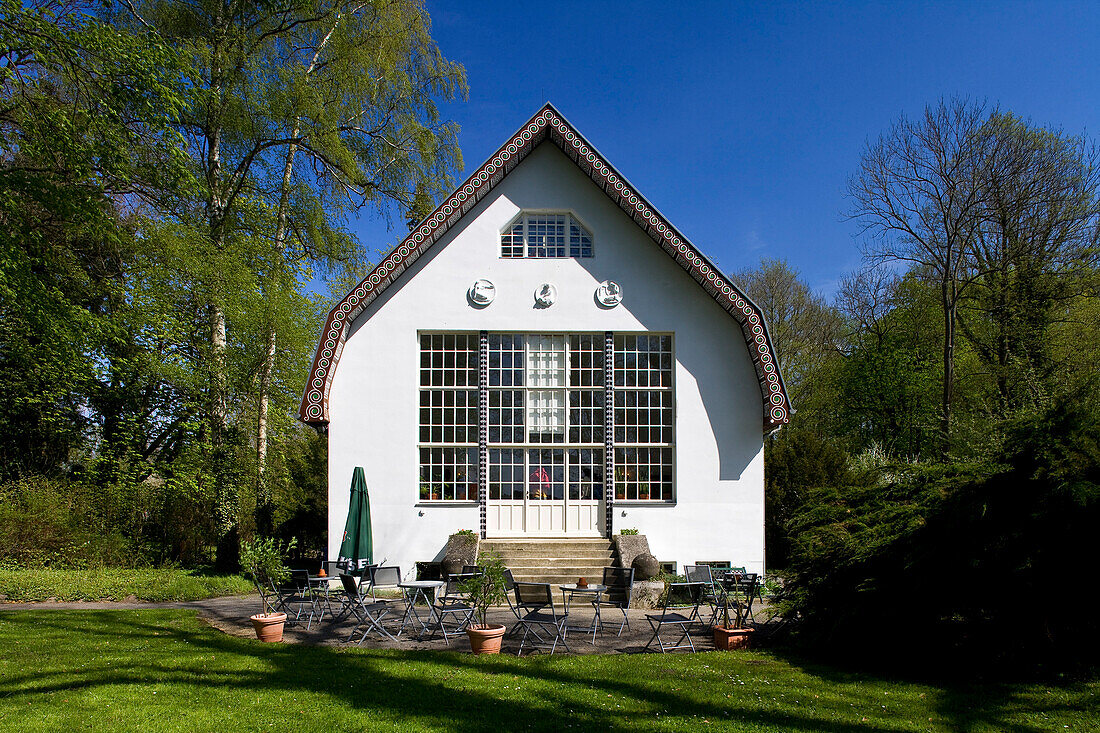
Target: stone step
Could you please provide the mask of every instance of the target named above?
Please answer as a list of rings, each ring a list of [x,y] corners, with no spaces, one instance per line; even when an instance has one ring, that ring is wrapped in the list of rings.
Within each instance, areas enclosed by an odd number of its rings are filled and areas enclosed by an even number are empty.
[[[524,567],[529,568],[555,568],[568,567],[591,568],[609,568],[612,564],[612,558],[608,557],[502,557],[506,566],[510,568]]]
[[[581,576],[598,583],[604,568],[614,565],[614,550],[609,540],[600,538],[523,538],[519,539],[494,539],[481,541],[480,552],[498,554],[518,582],[550,583],[556,585],[574,583]]]
[[[591,573],[579,572],[569,574],[535,575],[523,575],[513,572],[513,578],[518,582],[549,583],[553,585],[561,585],[574,583],[581,577],[585,577],[591,585],[598,583],[602,577],[602,573],[596,574]],[[557,593],[556,587],[554,592]]]

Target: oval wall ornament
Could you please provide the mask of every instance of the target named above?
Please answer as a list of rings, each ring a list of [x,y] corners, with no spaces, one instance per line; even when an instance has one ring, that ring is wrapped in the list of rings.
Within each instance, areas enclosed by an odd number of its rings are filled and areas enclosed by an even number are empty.
[[[483,307],[487,306],[495,299],[496,293],[495,285],[490,281],[486,279],[477,279],[469,289],[467,294],[469,300],[472,305]]]
[[[598,303],[602,306],[608,308],[612,308],[620,304],[623,298],[623,289],[617,282],[610,280],[604,280],[597,288],[595,292],[595,296]]]
[[[556,286],[548,283],[544,283],[535,290],[534,295],[536,306],[540,308],[547,308],[553,305],[556,300],[557,294]]]

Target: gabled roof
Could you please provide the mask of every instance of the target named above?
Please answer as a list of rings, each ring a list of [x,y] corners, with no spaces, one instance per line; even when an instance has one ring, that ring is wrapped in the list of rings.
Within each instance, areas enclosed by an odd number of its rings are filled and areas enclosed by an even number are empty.
[[[756,369],[763,400],[763,431],[770,432],[789,422],[792,411],[764,319],[759,308],[709,261],[610,165],[548,102],[541,110],[393,249],[364,280],[329,312],[300,407],[300,420],[321,427],[329,422],[328,397],[332,378],[350,325],[363,309],[400,277],[410,265],[454,226],[538,145],[547,141],[556,145],[650,237],[738,321]]]

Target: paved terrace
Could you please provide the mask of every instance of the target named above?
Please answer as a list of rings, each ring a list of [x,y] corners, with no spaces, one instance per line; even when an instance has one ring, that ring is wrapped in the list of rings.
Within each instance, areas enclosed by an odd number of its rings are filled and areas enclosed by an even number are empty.
[[[210,625],[228,634],[245,638],[256,638],[249,617],[260,610],[259,595],[225,597],[188,602],[147,603],[137,602],[76,602],[0,603],[0,613],[6,610],[116,610],[167,609],[194,610]],[[643,609],[628,609],[630,628],[624,629],[621,636],[615,636],[622,617],[620,610],[610,609],[602,612],[605,632],[597,633],[595,645],[591,643],[591,634],[571,630],[567,635],[570,651],[575,654],[641,653],[653,633],[644,615],[658,611]],[[305,620],[285,627],[284,642],[319,645],[344,645],[355,624],[354,618],[334,622],[327,614],[324,619],[307,630]],[[452,635],[449,647],[437,631],[435,637],[419,641],[405,634],[396,642],[370,635],[362,644],[362,648],[471,651],[465,633]],[[696,627],[690,635],[697,651],[714,650],[710,628]],[[571,623],[588,624],[593,616],[589,604],[579,603],[572,607]],[[492,623],[503,623],[510,628],[516,621],[507,607],[490,609],[488,620]],[[503,640],[502,653],[517,653],[521,633]],[[757,622],[763,622],[770,616],[767,606],[758,604],[753,608]],[[667,628],[661,633],[666,642],[678,638],[677,628]],[[384,620],[386,626],[392,630],[397,622],[392,615]],[[705,621],[709,611],[701,608]]]

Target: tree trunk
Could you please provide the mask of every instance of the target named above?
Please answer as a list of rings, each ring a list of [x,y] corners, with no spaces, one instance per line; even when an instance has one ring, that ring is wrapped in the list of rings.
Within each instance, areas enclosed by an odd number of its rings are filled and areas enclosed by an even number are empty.
[[[948,278],[941,282],[941,291],[945,330],[943,345],[943,372],[941,415],[941,427],[942,455],[946,458],[950,451],[951,425],[954,378],[954,355],[957,300],[955,290],[955,283]]]
[[[273,532],[274,503],[270,486],[267,480],[266,470],[267,456],[267,429],[270,388],[277,342],[274,327],[269,327],[267,338],[267,350],[261,371],[257,429],[257,474],[256,517],[257,531],[264,536],[270,536]]]

